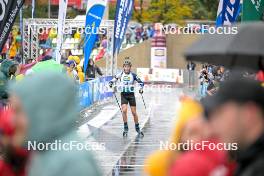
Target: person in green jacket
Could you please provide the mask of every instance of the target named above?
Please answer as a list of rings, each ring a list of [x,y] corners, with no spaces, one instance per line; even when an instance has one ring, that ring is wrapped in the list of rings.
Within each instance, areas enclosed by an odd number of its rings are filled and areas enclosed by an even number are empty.
[[[89,176],[100,176],[101,174],[93,157],[90,151],[73,146],[70,148],[71,143],[75,144],[84,144],[79,138],[76,132],[76,122],[79,112],[77,94],[77,89],[71,79],[66,76],[66,74],[51,72],[41,72],[25,78],[21,81],[9,86],[10,95],[10,103],[15,114],[14,117],[15,124],[20,123],[17,127],[20,128],[20,136],[15,136],[14,139],[25,138],[23,145],[33,152],[28,168],[28,175],[31,176]],[[50,147],[53,143],[57,143],[57,146]]]
[[[0,97],[1,105],[5,105],[8,98],[7,87],[8,81],[14,79],[15,79],[15,74],[17,70],[17,64],[11,60],[7,59],[1,63],[0,72]]]

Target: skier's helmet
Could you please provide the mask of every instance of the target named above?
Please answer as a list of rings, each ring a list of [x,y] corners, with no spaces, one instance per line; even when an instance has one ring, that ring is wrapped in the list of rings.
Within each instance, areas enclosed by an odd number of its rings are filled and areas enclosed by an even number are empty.
[[[130,57],[126,57],[124,61],[123,66],[129,65],[131,68],[132,64],[130,60],[132,59]]]

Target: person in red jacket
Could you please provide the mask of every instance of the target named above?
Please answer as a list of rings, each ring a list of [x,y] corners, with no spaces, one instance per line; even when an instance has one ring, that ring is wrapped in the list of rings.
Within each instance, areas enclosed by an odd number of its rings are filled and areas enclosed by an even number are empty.
[[[13,114],[11,110],[1,110],[0,113],[0,146],[1,150],[0,159],[0,176],[26,176],[26,167],[29,156],[29,152],[25,149],[17,145],[17,136],[19,135],[19,131],[16,131],[16,125],[14,121]]]
[[[186,152],[179,157],[174,163],[172,167],[171,166],[170,176],[178,176],[176,175],[185,176],[232,176],[234,172],[236,164],[234,163],[230,163],[229,161],[227,152],[216,149],[212,150],[207,146],[202,150],[194,150]],[[215,142],[211,142],[211,144],[218,144]]]

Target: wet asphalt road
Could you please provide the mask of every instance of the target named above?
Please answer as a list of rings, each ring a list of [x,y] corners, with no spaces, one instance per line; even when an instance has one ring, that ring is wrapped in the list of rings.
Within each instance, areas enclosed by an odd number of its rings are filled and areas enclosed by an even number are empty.
[[[159,150],[161,141],[165,142],[169,139],[177,118],[177,110],[179,107],[179,96],[184,93],[195,97],[194,91],[188,89],[178,88],[173,88],[168,91],[162,92],[156,88],[150,92],[145,92],[144,96],[147,107],[145,110],[140,94],[136,94],[137,102],[137,108],[140,120],[141,127],[144,132],[144,137],[138,137],[134,129],[134,123],[130,111],[128,120],[129,128],[129,133],[127,138],[123,138],[122,133],[123,127],[122,116],[120,112],[119,112],[109,121],[104,125],[98,129],[94,129],[92,135],[85,139],[89,144],[97,146],[105,146],[102,148],[96,148],[93,152],[104,175],[113,175],[117,176],[122,175],[130,175],[137,176],[144,175],[143,169],[144,165],[144,161],[149,154],[156,150]],[[96,111],[99,111],[105,105],[101,105],[97,107]],[[92,119],[93,113],[90,112],[89,119]],[[117,106],[114,101],[106,104],[111,104]],[[81,124],[85,123],[83,118]]]

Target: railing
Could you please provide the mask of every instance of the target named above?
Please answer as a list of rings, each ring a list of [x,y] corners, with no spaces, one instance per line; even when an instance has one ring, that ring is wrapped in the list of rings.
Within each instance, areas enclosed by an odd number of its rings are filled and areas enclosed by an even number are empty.
[[[84,109],[89,107],[98,102],[100,102],[108,99],[112,97],[113,95],[112,91],[111,91],[107,85],[108,85],[108,83],[112,78],[112,76],[105,76],[107,77],[102,77],[80,84],[79,89],[79,93],[80,105],[81,109]]]

